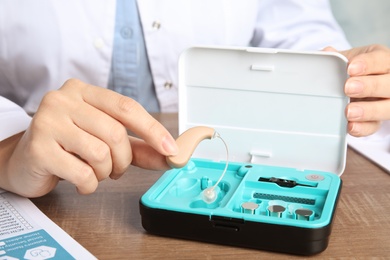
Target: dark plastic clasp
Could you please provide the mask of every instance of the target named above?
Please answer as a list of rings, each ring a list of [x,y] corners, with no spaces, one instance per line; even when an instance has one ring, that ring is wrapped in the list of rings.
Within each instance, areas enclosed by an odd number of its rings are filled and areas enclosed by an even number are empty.
[[[258,181],[265,182],[269,182],[274,183],[282,187],[286,187],[290,188],[294,187],[298,185],[301,186],[312,187],[316,187],[316,185],[311,185],[299,183],[295,182],[297,181],[285,179],[281,178],[271,177],[270,178],[260,177]]]
[[[212,215],[214,216],[211,216],[210,220],[213,224],[213,227],[227,230],[236,231],[236,232],[240,230],[240,225],[242,225],[246,222],[242,219],[234,218],[219,216]]]
[[[284,179],[280,178],[272,177],[269,178],[261,177],[260,176],[259,181],[266,182],[270,182],[275,183],[280,186],[283,187],[295,187],[297,185],[296,181]]]

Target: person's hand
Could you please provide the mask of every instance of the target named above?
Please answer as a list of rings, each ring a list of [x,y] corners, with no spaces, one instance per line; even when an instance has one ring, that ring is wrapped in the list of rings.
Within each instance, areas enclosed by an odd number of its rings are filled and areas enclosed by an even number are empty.
[[[350,97],[352,102],[346,108],[346,116],[348,120],[348,132],[354,136],[366,136],[372,134],[378,130],[382,121],[390,119],[390,49],[381,45],[371,45],[363,47],[355,48],[339,52],[349,60],[347,71],[350,77],[346,82],[344,92]],[[328,47],[325,51],[336,51],[334,48]]]
[[[87,194],[94,192],[98,186],[98,182],[108,177],[115,179],[119,178],[131,164],[144,168],[153,169],[169,169],[164,156],[176,154],[178,149],[175,141],[167,130],[149,114],[135,101],[112,91],[86,84],[78,80],[70,79],[57,91],[49,92],[43,99],[29,127],[26,131],[7,140],[8,144],[9,158],[3,158],[6,162],[6,166],[0,171],[3,185],[8,190],[26,197],[36,197],[44,195],[53,189],[61,178],[73,183],[80,194]],[[128,137],[126,127],[141,138]]]

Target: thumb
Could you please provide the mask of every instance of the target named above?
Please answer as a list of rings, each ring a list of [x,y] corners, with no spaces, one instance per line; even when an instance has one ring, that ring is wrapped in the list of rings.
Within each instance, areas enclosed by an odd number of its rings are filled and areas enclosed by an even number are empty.
[[[332,52],[340,52],[338,51],[334,48],[331,46],[327,46],[329,47],[325,47],[323,50],[323,51]]]
[[[381,45],[369,45],[367,46],[359,47],[344,51],[340,52],[343,55],[349,60],[348,73],[351,76],[378,75],[381,74],[387,74],[390,70],[390,64],[388,61],[390,57],[390,53],[388,47]]]
[[[349,49],[350,50],[339,51],[333,47],[332,46],[328,46],[323,49],[323,51],[336,52],[337,52],[343,55],[344,56],[349,60],[359,55],[364,53],[368,53],[372,51],[373,50],[373,46],[369,45],[371,46],[366,46]]]

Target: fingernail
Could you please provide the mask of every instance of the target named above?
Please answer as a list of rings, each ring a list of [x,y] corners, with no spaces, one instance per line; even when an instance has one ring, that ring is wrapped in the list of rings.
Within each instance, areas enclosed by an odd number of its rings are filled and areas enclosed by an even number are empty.
[[[352,123],[349,128],[349,133],[354,136],[359,136],[360,134],[360,128],[358,124]]]
[[[112,180],[117,180],[123,175],[117,174],[111,174],[110,177]]]
[[[363,62],[355,62],[351,63],[348,67],[348,74],[352,76],[353,75],[359,75],[364,73],[364,70],[365,66]]]
[[[162,142],[162,145],[164,149],[168,155],[176,155],[178,152],[178,147],[175,140],[170,136],[165,136]]]
[[[363,115],[363,109],[360,107],[356,107],[356,106],[354,107],[349,107],[347,113],[347,119],[349,120],[353,120],[360,119]]]
[[[364,89],[363,83],[357,80],[351,80],[346,82],[345,91],[347,95],[354,95],[359,94],[363,92],[363,87]]]

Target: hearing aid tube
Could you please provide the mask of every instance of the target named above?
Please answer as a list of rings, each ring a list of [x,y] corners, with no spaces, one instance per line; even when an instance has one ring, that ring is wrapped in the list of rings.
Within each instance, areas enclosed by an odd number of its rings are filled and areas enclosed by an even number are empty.
[[[174,156],[167,156],[166,159],[167,163],[173,168],[181,168],[185,166],[188,162],[190,158],[197,146],[202,140],[207,139],[211,139],[214,137],[215,131],[213,128],[202,126],[198,126],[191,128],[186,131],[179,136],[176,140],[179,150],[178,154]]]

